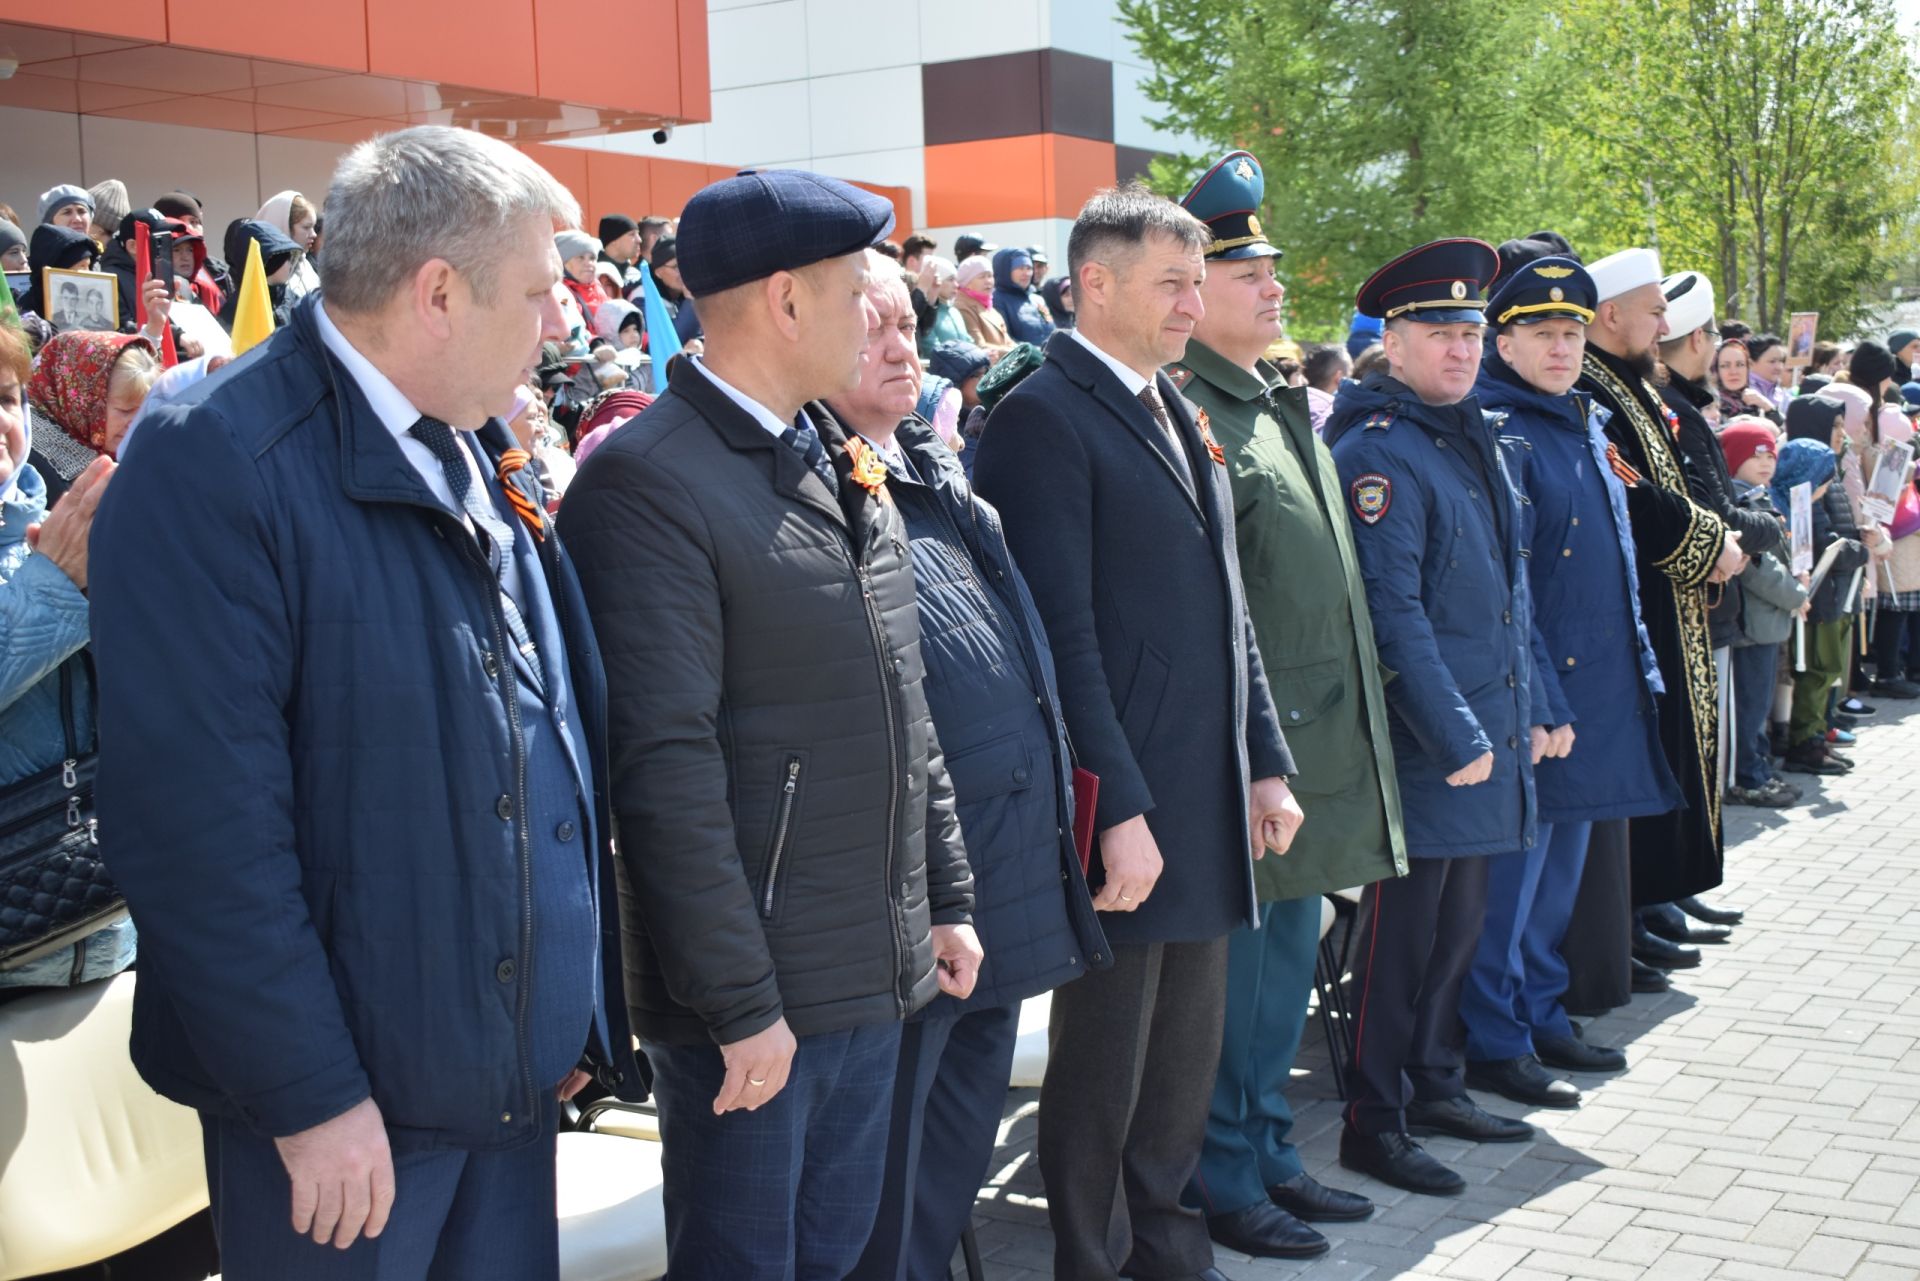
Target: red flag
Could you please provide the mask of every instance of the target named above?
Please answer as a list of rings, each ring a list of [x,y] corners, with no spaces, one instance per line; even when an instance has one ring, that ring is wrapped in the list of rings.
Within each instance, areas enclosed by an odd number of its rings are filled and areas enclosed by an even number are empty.
[[[151,242],[150,229],[146,221],[136,221],[135,226],[135,309],[137,322],[143,330],[147,322],[147,309],[145,301],[145,287],[151,275]],[[174,343],[171,325],[163,326],[160,353],[162,367],[171,367],[179,361]]]

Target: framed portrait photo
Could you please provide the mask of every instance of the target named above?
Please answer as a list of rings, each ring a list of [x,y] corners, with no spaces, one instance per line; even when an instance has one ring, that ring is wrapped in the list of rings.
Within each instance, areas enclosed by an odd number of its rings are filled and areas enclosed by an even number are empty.
[[[1801,367],[1810,363],[1812,348],[1816,340],[1819,312],[1791,312],[1787,341],[1788,367]]]
[[[43,304],[46,309],[45,317],[58,331],[81,330],[116,332],[119,328],[118,278],[110,273],[49,268],[43,268]]]

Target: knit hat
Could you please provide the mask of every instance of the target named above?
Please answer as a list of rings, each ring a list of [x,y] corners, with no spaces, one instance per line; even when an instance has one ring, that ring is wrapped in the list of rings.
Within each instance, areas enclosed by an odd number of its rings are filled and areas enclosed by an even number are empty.
[[[1894,359],[1888,348],[1870,340],[1863,341],[1856,347],[1849,360],[1848,369],[1850,382],[1871,393],[1876,393],[1886,379],[1893,378],[1897,373]]]
[[[601,216],[598,226],[598,237],[603,246],[616,240],[624,235],[638,231],[638,223],[632,218],[623,214],[614,213]]]
[[[600,252],[601,244],[599,240],[578,229],[568,229],[554,234],[555,248],[563,262],[582,255],[593,256]]]
[[[1778,456],[1778,433],[1766,420],[1742,416],[1722,429],[1719,438],[1729,472],[1737,472],[1741,466],[1757,455]]]
[[[44,224],[50,222],[52,215],[60,208],[77,203],[85,206],[90,216],[94,208],[93,199],[86,189],[70,184],[62,184],[53,187],[40,196],[38,222]]]
[[[678,245],[678,238],[674,236],[663,236],[655,242],[649,257],[650,268],[656,272],[666,265],[676,262],[679,256]]]
[[[203,206],[193,194],[183,191],[170,191],[157,198],[151,206],[171,218],[187,218],[204,219]]]
[[[1769,489],[1775,506],[1782,513],[1791,512],[1791,490],[1797,485],[1805,483],[1816,489],[1833,479],[1836,465],[1833,451],[1825,442],[1811,439],[1794,439],[1783,444],[1778,453],[1779,462]]]
[[[1888,338],[1886,346],[1890,353],[1898,354],[1907,346],[1920,338],[1920,332],[1909,330],[1902,330],[1893,332]]]
[[[1910,381],[1903,384],[1900,389],[1903,402],[1907,408],[1912,409],[1920,408],[1920,381]]]
[[[992,364],[989,354],[981,348],[969,342],[950,340],[941,343],[934,347],[927,360],[927,368],[931,374],[942,377],[956,385],[987,370]]]
[[[1846,411],[1840,401],[1822,396],[1801,396],[1790,401],[1787,406],[1785,430],[1788,440],[1810,439],[1826,444],[1832,440],[1834,427],[1841,422]]]
[[[963,288],[969,288],[982,277],[991,279],[993,272],[991,262],[983,256],[976,255],[963,260],[956,269],[956,277],[958,285]]]
[[[25,247],[28,243],[26,236],[16,224],[0,217],[0,255],[18,247]]]

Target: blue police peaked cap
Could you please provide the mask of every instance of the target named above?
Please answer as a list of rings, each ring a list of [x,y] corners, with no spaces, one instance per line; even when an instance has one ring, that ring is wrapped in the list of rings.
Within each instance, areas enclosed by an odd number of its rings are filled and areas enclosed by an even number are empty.
[[[1402,254],[1375,272],[1362,286],[1355,299],[1359,312],[1388,321],[1399,317],[1434,324],[1480,322],[1486,305],[1482,290],[1498,276],[1499,260],[1494,246],[1475,238],[1450,238],[1433,241]]]
[[[1487,304],[1486,321],[1499,328],[1512,324],[1528,325],[1552,318],[1568,318],[1590,325],[1597,305],[1597,287],[1588,272],[1572,258],[1552,256],[1527,262],[1506,278]]]
[[[1282,251],[1268,242],[1256,213],[1264,195],[1264,176],[1257,159],[1244,150],[1229,152],[1195,183],[1180,203],[1208,226],[1212,239],[1205,255],[1208,259],[1227,260],[1281,256]]]
[[[677,243],[678,265],[688,293],[698,297],[866,249],[881,242],[896,224],[893,203],[843,181],[801,170],[747,170],[703,188],[684,206]]]

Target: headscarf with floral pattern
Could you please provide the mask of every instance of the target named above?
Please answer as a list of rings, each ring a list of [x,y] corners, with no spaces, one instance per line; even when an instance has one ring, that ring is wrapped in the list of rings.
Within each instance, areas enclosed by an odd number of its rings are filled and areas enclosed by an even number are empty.
[[[41,350],[28,389],[30,402],[72,439],[97,453],[105,452],[109,380],[113,366],[128,345],[139,344],[152,351],[152,343],[142,335],[70,330],[52,337]]]

